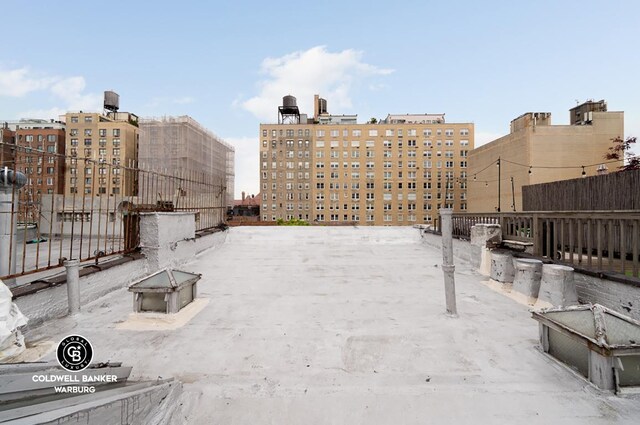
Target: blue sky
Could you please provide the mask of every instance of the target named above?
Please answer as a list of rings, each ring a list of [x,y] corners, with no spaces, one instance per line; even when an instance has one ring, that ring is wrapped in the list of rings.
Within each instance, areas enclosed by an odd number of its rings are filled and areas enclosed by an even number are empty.
[[[284,94],[294,94],[305,112],[310,112],[313,92],[327,98],[330,113],[357,113],[362,121],[392,113],[445,112],[448,122],[475,122],[477,145],[507,133],[510,120],[527,111],[550,111],[556,124],[568,124],[568,109],[578,101],[606,99],[610,110],[625,110],[625,136],[640,136],[640,54],[638,49],[640,2],[634,1],[440,1],[368,2],[344,1],[313,2],[248,1],[226,2],[86,2],[4,1],[2,13],[0,71],[0,118],[53,117],[67,110],[99,110],[103,91],[113,89],[121,95],[121,108],[142,116],[189,115],[236,147],[236,192],[258,193],[258,123],[275,121],[278,104]]]

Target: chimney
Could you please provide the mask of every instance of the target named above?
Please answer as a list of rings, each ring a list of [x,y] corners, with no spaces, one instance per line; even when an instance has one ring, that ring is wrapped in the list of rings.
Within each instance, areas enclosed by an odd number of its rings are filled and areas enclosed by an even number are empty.
[[[314,96],[314,120],[318,120],[319,114],[319,95],[317,94],[315,95]]]
[[[245,193],[246,192],[242,191],[242,199],[243,203],[245,199]]]

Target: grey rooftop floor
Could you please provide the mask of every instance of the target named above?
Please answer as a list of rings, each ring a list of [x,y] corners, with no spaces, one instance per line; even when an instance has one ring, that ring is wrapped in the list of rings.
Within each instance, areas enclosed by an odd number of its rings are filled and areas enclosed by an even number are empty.
[[[618,397],[598,391],[541,353],[537,347],[538,328],[526,307],[482,285],[482,278],[463,264],[457,264],[456,277],[459,319],[445,316],[440,250],[421,241],[418,231],[412,228],[294,227],[248,227],[231,229],[223,247],[205,252],[182,269],[203,273],[199,293],[210,300],[206,307],[186,325],[174,331],[136,331],[115,329],[118,323],[126,320],[132,308],[131,294],[122,289],[86,306],[80,316],[53,321],[31,331],[28,338],[58,340],[71,333],[79,333],[91,339],[98,361],[121,361],[134,367],[133,378],[175,377],[185,383],[183,400],[189,411],[184,423],[221,424],[343,424],[504,423],[587,424],[640,423],[640,402],[637,397]]]

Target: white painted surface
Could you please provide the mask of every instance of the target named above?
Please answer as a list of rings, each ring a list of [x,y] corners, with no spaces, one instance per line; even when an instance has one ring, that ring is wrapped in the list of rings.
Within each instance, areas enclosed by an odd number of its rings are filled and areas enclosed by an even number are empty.
[[[20,328],[27,324],[27,317],[24,316],[16,304],[12,300],[12,294],[8,287],[0,279],[0,362],[19,355],[25,350],[24,339],[22,334]]]
[[[542,267],[542,274],[538,297],[535,308],[545,308],[549,305],[556,307],[569,306],[578,304],[578,296],[574,279],[574,269],[571,267],[553,264],[544,264]]]
[[[136,261],[128,262],[100,272],[91,274],[80,278],[80,295],[83,308],[86,304],[99,298],[115,290],[126,287],[131,283],[156,270],[146,258]],[[67,313],[68,306],[66,285],[64,284],[39,291],[33,294],[17,298],[16,303],[29,319],[29,326],[39,324],[46,320],[63,316]],[[218,232],[178,244],[177,249],[179,261],[172,262],[173,266],[180,266],[186,262],[194,259],[197,252],[201,252],[211,249],[219,248],[225,241],[228,232]],[[184,254],[183,246],[188,246],[188,255]],[[127,304],[131,307],[131,299]]]
[[[440,264],[441,249],[421,242],[418,230],[409,228],[335,227],[249,227],[231,229],[222,247],[205,252],[183,268],[203,274],[198,291],[211,302],[186,325],[173,331],[137,331],[116,329],[119,322],[126,320],[131,310],[130,294],[121,288],[85,308],[80,315],[53,321],[29,332],[28,339],[58,339],[72,331],[90,338],[98,360],[120,361],[133,366],[133,378],[174,377],[184,382],[185,393],[180,402],[191,409],[184,423],[363,424],[422,424],[426,423],[473,424],[588,424],[637,423],[640,407],[638,400],[603,395],[538,351],[538,326],[526,308],[480,284],[481,278],[464,263],[456,263],[459,319],[451,319],[444,314],[444,291]]]
[[[534,259],[530,259],[514,258],[513,261],[515,272],[513,284],[513,290],[527,297],[532,301],[537,299],[539,291],[542,271],[542,261]]]

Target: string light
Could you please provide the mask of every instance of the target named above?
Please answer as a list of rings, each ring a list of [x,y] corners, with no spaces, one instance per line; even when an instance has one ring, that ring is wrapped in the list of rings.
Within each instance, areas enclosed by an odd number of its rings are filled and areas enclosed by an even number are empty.
[[[532,166],[529,166],[528,174],[531,175],[532,173]]]
[[[582,178],[585,178],[586,177],[586,173],[585,168],[586,167],[582,166],[582,174],[581,172]]]

